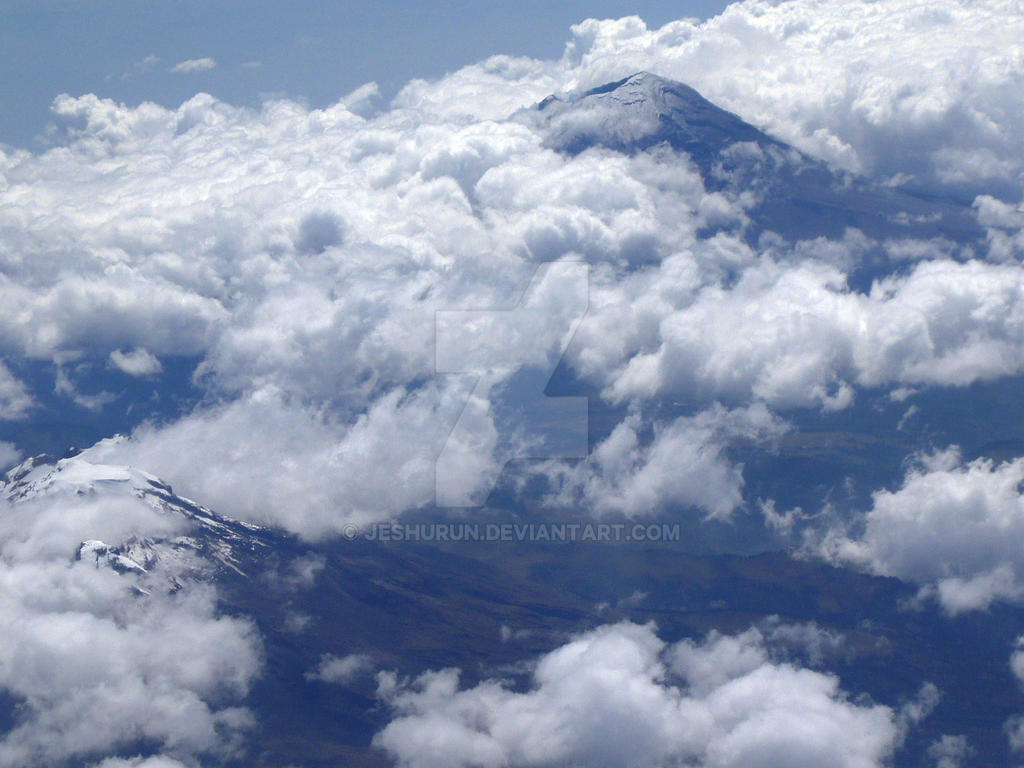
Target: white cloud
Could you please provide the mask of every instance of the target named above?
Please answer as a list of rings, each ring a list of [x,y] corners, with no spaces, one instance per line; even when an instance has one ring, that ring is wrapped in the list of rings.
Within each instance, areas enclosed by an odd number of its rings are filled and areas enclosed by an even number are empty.
[[[156,375],[162,371],[162,366],[158,358],[142,348],[137,348],[128,352],[117,350],[111,352],[109,358],[111,364],[122,372],[135,377]]]
[[[218,512],[237,519],[278,524],[312,538],[339,534],[346,525],[365,525],[432,502],[434,494],[434,462],[465,399],[465,388],[429,387],[411,394],[399,389],[386,393],[350,424],[342,424],[315,409],[301,407],[274,390],[262,390],[222,407],[198,411],[165,427],[143,426],[130,441],[100,443],[84,454],[90,461],[158,468],[160,476],[186,495],[200,499]],[[475,471],[465,481],[475,483]]]
[[[644,424],[638,414],[631,414],[595,447],[588,461],[573,468],[557,465],[550,471],[560,487],[552,503],[584,507],[598,514],[621,512],[631,517],[654,514],[675,506],[699,508],[709,517],[726,518],[743,503],[742,467],[731,462],[725,454],[725,448],[738,441],[768,442],[782,434],[787,426],[761,405],[729,412],[720,407],[703,412],[693,417],[681,417],[670,423],[654,425],[653,436],[649,441],[640,439]]]
[[[736,441],[770,441],[784,425],[768,408],[843,409],[866,387],[894,387],[893,397],[935,386],[958,386],[1024,372],[1024,218],[1006,199],[1021,189],[1024,122],[1023,12],[1011,1],[749,1],[703,23],[682,20],[652,31],[636,18],[581,23],[558,61],[497,56],[433,82],[413,81],[387,106],[369,83],[322,110],[281,99],[242,109],[201,93],[172,110],[148,102],[132,108],[91,94],[55,98],[53,146],[44,152],[0,151],[0,355],[55,360],[91,356],[134,376],[156,375],[167,355],[199,357],[204,406],[173,423],[141,426],[130,441],[97,445],[86,456],[147,467],[222,512],[320,538],[430,504],[436,491],[435,462],[468,395],[464,381],[436,377],[435,317],[438,310],[511,308],[544,260],[582,260],[591,265],[589,311],[567,354],[569,368],[630,414],[603,439],[587,465],[546,465],[557,485],[552,501],[604,514],[640,515],[688,506],[722,519],[744,504],[742,467],[727,456]],[[843,642],[808,625],[666,647],[649,629],[620,625],[581,637],[541,660],[532,690],[516,694],[492,680],[462,691],[450,670],[382,690],[397,714],[379,742],[408,765],[574,761],[589,765],[686,760],[753,767],[783,757],[813,765],[877,766],[896,748],[902,720],[889,709],[850,702],[833,677],[771,660],[765,643],[790,644],[817,663]],[[79,498],[59,507],[36,504],[0,517],[0,683],[29,703],[19,724],[0,741],[3,762],[39,764],[132,745],[141,736],[188,763],[245,733],[250,715],[236,706],[259,665],[258,643],[248,623],[219,616],[214,593],[197,587],[137,600],[124,595],[125,578],[67,559],[79,540],[160,531],[168,524],[124,500],[107,505]],[[768,233],[756,247],[743,240],[757,195],[710,192],[687,156],[661,148],[635,158],[598,148],[570,158],[546,148],[547,135],[513,114],[554,92],[599,85],[643,69],[683,80],[743,118],[840,167],[937,192],[966,188],[987,236],[974,258],[947,239],[890,238],[875,244],[858,231],[789,245]],[[837,530],[823,543],[833,560],[916,582],[952,613],[1024,597],[1019,461],[998,465],[946,457],[909,472],[901,488],[877,493],[861,534]],[[508,339],[521,363],[548,363],[579,297],[555,277],[540,286],[541,312]],[[461,490],[484,490],[504,459],[494,420],[482,399],[471,404],[480,426],[449,479]],[[32,393],[0,362],[0,419],[25,418],[34,404]],[[852,271],[877,250],[902,264],[864,291],[850,289]],[[346,680],[363,662],[330,656],[311,674]],[[932,750],[938,764],[952,766],[964,751],[952,736]],[[163,768],[171,758],[112,760],[102,768]],[[314,583],[315,561],[280,578],[300,587]],[[654,414],[681,399],[698,415],[665,419]],[[210,71],[214,59],[180,61],[170,72]],[[0,465],[17,459],[17,448],[0,442]],[[757,158],[748,145],[730,150],[730,159]],[[791,527],[799,511],[772,518]],[[61,390],[85,403],[66,379]],[[294,630],[309,618],[291,613]]]
[[[792,623],[783,623],[778,616],[771,616],[764,622],[760,629],[773,647],[780,647],[805,658],[811,666],[821,666],[827,658],[833,657],[844,650],[846,639],[843,634],[823,628],[814,622]]]
[[[597,628],[539,659],[530,689],[516,693],[493,679],[460,690],[458,670],[430,671],[408,684],[385,672],[379,676],[380,694],[394,711],[394,718],[374,741],[402,765],[412,768],[467,766],[514,766],[564,764],[596,766],[655,766],[683,764],[753,768],[778,764],[862,768],[885,765],[902,738],[895,713],[886,706],[850,702],[835,677],[772,661],[757,630],[734,636],[711,635],[701,643],[685,641],[669,648],[650,627],[624,623]]]
[[[144,276],[138,269],[122,264],[104,270],[102,275],[77,274],[64,276],[55,284],[45,288],[33,288],[25,282],[18,283],[0,274],[0,300],[8,310],[0,319],[0,336],[31,356],[48,357],[60,350],[87,350],[106,353],[125,347],[144,347],[159,353],[197,354],[206,347],[217,324],[224,321],[227,313],[216,299],[198,295],[187,288],[162,279]]]
[[[0,420],[17,420],[25,418],[33,405],[34,401],[22,382],[13,375],[0,360]]]
[[[1024,686],[1024,636],[1017,638],[1016,646],[1010,658],[1010,667],[1015,677],[1020,684]]]
[[[1012,263],[1024,254],[1024,204],[1013,206],[988,195],[980,195],[975,199],[974,206],[977,211],[980,223],[986,227],[990,259],[1002,262]]]
[[[1024,752],[1024,716],[1016,716],[1008,720],[1005,724],[1005,728],[1009,741],[1011,749],[1016,752]],[[1015,650],[1011,654],[1009,666],[1019,685],[1024,686],[1024,636],[1017,638]]]
[[[678,310],[663,306],[644,342],[650,352],[629,348],[634,331],[611,295],[592,308],[593,321],[582,325],[577,355],[584,373],[607,382],[607,395],[615,400],[671,394],[744,400],[755,398],[783,407],[819,405],[827,409],[845,408],[853,399],[854,387],[899,384],[961,385],[1024,370],[1024,271],[1017,267],[938,260],[919,264],[907,275],[878,280],[866,295],[847,288],[845,274],[833,267],[808,261],[796,265],[765,261],[744,271],[732,286],[710,284],[695,295],[677,298]],[[590,347],[615,347],[615,353],[595,356],[598,365],[589,365]],[[659,279],[654,290],[668,290]]]
[[[0,471],[13,465],[21,459],[22,455],[15,445],[7,442],[0,441]]]
[[[890,176],[903,174],[925,184],[995,180],[1018,185],[1022,163],[1012,146],[1020,131],[1022,69],[1016,43],[1024,29],[1024,15],[1017,4],[1003,0],[970,3],[950,0],[935,3],[795,0],[777,3],[738,2],[705,23],[679,21],[651,31],[637,18],[608,21],[588,21],[576,26],[565,56],[568,64],[576,66],[574,82],[593,86],[645,69],[688,82],[717,103],[803,149],[850,168]]]
[[[348,684],[360,676],[373,670],[375,663],[370,656],[363,654],[352,654],[342,657],[326,654],[321,659],[316,669],[306,674],[307,679],[339,684]]]
[[[184,60],[176,64],[167,71],[180,74],[191,74],[210,70],[216,67],[216,62],[213,58],[207,57]]]
[[[93,768],[188,768],[185,764],[173,758],[162,756],[144,758],[142,757],[126,758],[109,758],[95,765]]]
[[[933,760],[936,768],[959,768],[964,764],[972,751],[965,736],[956,736],[944,735],[928,747],[927,755]]]
[[[149,72],[160,62],[160,58],[151,53],[142,59],[135,62],[128,69],[121,73],[120,80],[130,80],[136,76],[143,75]],[[111,80],[114,75],[108,75],[105,80]]]
[[[1014,138],[1021,133],[1022,68],[1016,43],[1024,30],[1024,13],[1010,0],[942,0],[924,7],[908,1],[791,0],[777,3],[739,2],[707,21],[679,20],[651,30],[638,16],[614,20],[589,19],[574,27],[563,58],[555,63],[496,57],[433,83],[414,81],[399,95],[396,105],[417,108],[443,120],[492,119],[537,102],[554,91],[600,86],[644,70],[685,82],[719,105],[801,149],[842,167],[933,188],[961,184],[980,190],[986,183],[1019,190],[1022,164]]]
[[[983,458],[965,464],[955,449],[923,458],[919,466],[909,470],[900,488],[874,492],[872,506],[864,518],[864,533],[850,536],[843,528],[834,529],[810,546],[835,562],[853,564],[879,574],[898,577],[921,585],[924,595],[932,594],[950,614],[985,608],[994,600],[1020,601],[1024,596],[1024,500],[1020,486],[1024,479],[1024,458],[998,464]]]

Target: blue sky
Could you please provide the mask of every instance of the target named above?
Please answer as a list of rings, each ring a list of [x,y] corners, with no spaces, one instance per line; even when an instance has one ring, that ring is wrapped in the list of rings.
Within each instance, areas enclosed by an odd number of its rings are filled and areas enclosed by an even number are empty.
[[[146,100],[172,106],[203,90],[232,103],[256,103],[267,94],[303,97],[315,106],[327,104],[365,82],[376,80],[387,97],[412,77],[433,77],[499,52],[553,58],[561,53],[570,25],[588,17],[602,18],[638,14],[654,27],[680,17],[710,17],[727,5],[723,0],[690,0],[683,2],[600,0],[535,0],[431,3],[389,0],[372,3],[197,0],[142,2],[135,0],[5,0],[0,9],[0,143],[39,148],[36,138],[47,124],[49,104],[58,93],[80,94],[90,92],[133,104]],[[216,67],[186,75],[167,71],[183,60],[214,58]]]

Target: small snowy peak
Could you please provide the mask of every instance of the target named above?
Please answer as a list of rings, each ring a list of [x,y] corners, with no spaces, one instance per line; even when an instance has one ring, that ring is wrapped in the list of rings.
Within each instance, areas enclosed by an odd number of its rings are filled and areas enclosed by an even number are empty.
[[[98,568],[102,564],[107,566],[119,573],[129,573],[144,574],[148,573],[148,569],[135,559],[121,552],[119,547],[112,547],[99,540],[87,540],[80,545],[76,554],[75,560],[94,563]]]
[[[719,153],[732,144],[748,142],[764,146],[784,146],[733,114],[716,106],[687,85],[645,72],[641,72],[624,79],[577,94],[548,97],[535,107],[520,114],[520,118],[543,129],[549,145],[559,150],[575,154],[597,145],[625,152],[641,151],[662,143],[702,156]]]
[[[158,561],[158,554],[153,540],[141,540],[134,537],[121,545],[111,546],[100,540],[92,539],[82,542],[79,546],[75,559],[80,561],[93,562],[99,565],[102,561],[119,572],[147,573]]]
[[[131,467],[92,463],[79,456],[59,460],[55,463],[47,463],[46,457],[37,457],[29,460],[8,472],[6,481],[0,482],[0,497],[12,502],[22,501],[46,495],[65,494],[84,495],[102,489],[107,492],[141,494],[157,491],[172,494],[171,488],[154,476]]]

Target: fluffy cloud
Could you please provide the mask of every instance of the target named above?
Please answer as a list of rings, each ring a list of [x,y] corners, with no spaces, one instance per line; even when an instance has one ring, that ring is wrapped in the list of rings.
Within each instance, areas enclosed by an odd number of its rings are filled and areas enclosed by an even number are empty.
[[[0,274],[0,299],[7,310],[0,319],[0,343],[31,356],[48,357],[61,350],[107,353],[126,347],[148,347],[152,352],[195,355],[207,347],[213,330],[226,316],[224,309],[215,299],[198,295],[187,288],[162,279],[150,279],[129,265],[121,264],[103,270],[102,275],[66,275],[55,284],[44,288],[34,288]]]
[[[923,595],[934,595],[950,614],[987,607],[993,600],[1005,599],[1019,602],[1024,595],[1024,558],[1021,545],[1024,540],[1024,496],[1020,493],[1024,475],[1024,458],[998,464],[983,458],[964,464],[955,448],[945,452],[922,458],[918,467],[910,469],[900,489],[875,492],[871,509],[865,514],[863,534],[850,535],[842,528],[832,530],[810,546],[835,562],[853,564],[879,574],[898,577],[921,585]]]
[[[1021,133],[1021,55],[1017,42],[1024,31],[1024,15],[1013,0],[946,0],[926,6],[904,0],[887,1],[793,0],[772,3],[753,0],[735,3],[708,21],[680,20],[652,30],[638,16],[614,20],[588,20],[574,27],[562,59],[553,63],[495,57],[435,83],[413,81],[398,98],[397,104],[417,107],[440,119],[494,118],[533,103],[552,92],[595,87],[646,70],[687,83],[718,104],[801,149],[841,167],[931,189],[957,187],[985,191],[985,185],[1019,191],[1022,165],[1014,138]]]
[[[58,361],[88,359],[133,376],[154,375],[171,355],[202,360],[193,383],[205,394],[200,407],[175,421],[142,425],[129,440],[100,443],[85,459],[146,467],[223,513],[321,538],[431,504],[437,491],[484,495],[506,459],[532,443],[514,428],[506,434],[494,407],[521,368],[550,369],[569,340],[563,370],[627,413],[582,465],[546,464],[554,503],[629,517],[689,507],[722,519],[744,504],[742,467],[729,459],[729,447],[747,441],[771,442],[786,426],[770,409],[844,409],[864,387],[958,386],[1024,371],[1024,222],[1017,207],[1022,176],[1024,14],[1014,1],[747,1],[704,23],[680,21],[650,30],[638,18],[580,23],[558,61],[495,57],[432,82],[414,81],[382,109],[372,83],[320,110],[282,99],[243,109],[201,93],[172,110],[148,102],[132,108],[94,95],[57,97],[49,150],[0,152],[0,357]],[[0,738],[0,762],[16,766],[105,760],[99,768],[173,768],[233,754],[253,720],[241,703],[260,665],[259,640],[248,622],[219,614],[216,591],[187,581],[171,595],[160,571],[119,574],[99,562],[102,542],[184,534],[185,526],[128,495],[112,499],[82,492],[10,504],[0,514],[0,686],[20,704],[17,723]],[[836,678],[779,659],[768,646],[796,649],[818,666],[843,640],[811,625],[765,625],[758,631],[666,646],[650,628],[624,624],[589,632],[539,660],[531,688],[518,693],[493,680],[460,689],[455,671],[430,672],[411,684],[381,675],[381,694],[395,715],[377,742],[405,765],[663,764],[876,766],[889,760],[911,715],[846,697]],[[752,123],[843,170],[869,173],[875,181],[973,197],[984,242],[956,242],[956,235],[871,239],[860,232],[793,243],[769,231],[752,236],[759,186],[711,191],[687,154],[663,146],[632,156],[596,146],[571,157],[555,151],[543,125],[516,113],[550,94],[618,80],[641,69],[680,79]],[[838,529],[814,544],[834,561],[914,581],[952,613],[1024,596],[1020,491],[1024,463],[964,462],[950,453],[909,472],[902,488],[877,493],[860,532]],[[521,326],[482,323],[439,358],[438,312],[512,310],[530,285]],[[0,361],[0,420],[25,418],[35,397]],[[309,676],[342,683],[369,669],[366,658],[326,656]],[[756,146],[725,149],[716,174],[772,169]],[[509,357],[474,392],[458,363],[495,349]],[[435,465],[462,413],[471,427],[442,480]],[[536,271],[546,261],[590,265],[586,298],[559,270]],[[963,759],[967,746],[948,736],[930,754],[943,766]],[[318,566],[314,560],[278,577],[284,587],[312,582]],[[180,74],[210,70],[213,59],[194,59],[171,68]],[[77,397],[73,374],[60,369],[59,391]],[[17,460],[18,448],[0,442],[0,466]],[[894,274],[864,273],[869,264],[895,264]],[[664,418],[681,400],[690,416]],[[131,757],[142,742],[161,755]],[[609,116],[584,115],[589,129]]]
[[[1005,726],[1011,749],[1016,752],[1024,752],[1024,716],[1017,716],[1008,720]],[[1018,637],[1016,647],[1010,658],[1010,669],[1020,685],[1024,686],[1024,637]]]
[[[674,506],[699,508],[709,517],[727,517],[743,503],[743,469],[725,456],[725,447],[737,441],[769,441],[783,433],[787,427],[762,406],[728,411],[720,407],[662,425],[655,424],[651,439],[640,439],[644,426],[638,414],[632,414],[595,448],[589,462],[570,468],[559,466],[551,472],[560,488],[549,502],[564,505],[580,505],[597,513],[621,512],[630,517],[661,512]]]
[[[9,443],[0,441],[0,471],[12,466],[20,460],[21,454],[19,450],[13,445]]]
[[[21,382],[11,374],[7,367],[0,360],[0,420],[15,420],[24,418],[28,413],[33,403],[33,399]]]
[[[927,754],[935,763],[936,768],[960,768],[972,753],[972,751],[965,736],[959,736],[944,735],[930,746]]]
[[[745,401],[753,398],[784,407],[818,405],[828,409],[844,408],[853,400],[853,385],[918,384],[959,385],[1018,372],[1024,368],[1024,272],[1018,267],[936,260],[918,264],[908,275],[879,279],[867,294],[849,290],[844,273],[829,265],[810,261],[796,264],[764,261],[743,271],[732,285],[711,284],[689,297],[668,284],[668,275],[660,275],[653,284],[654,295],[626,308],[608,296],[598,295],[592,321],[582,327],[576,355],[585,374],[606,383],[608,397],[617,400],[670,393]],[[643,338],[630,326],[658,322]],[[657,302],[658,313],[652,318],[647,305]]]
[[[113,366],[124,373],[134,377],[155,375],[162,371],[162,365],[156,357],[144,349],[138,348],[125,353],[118,349],[111,352],[109,359]]]
[[[165,427],[147,426],[137,431],[132,440],[100,443],[83,454],[91,461],[160,468],[162,478],[229,517],[281,525],[313,538],[342,532],[347,525],[365,525],[432,502],[435,493],[434,463],[469,392],[457,385],[448,388],[432,387],[414,392],[395,390],[384,395],[350,424],[339,423],[319,410],[300,406],[273,390],[261,390],[225,406],[196,412]],[[465,481],[477,482],[475,471]]]
[[[980,195],[975,200],[974,206],[977,211],[980,222],[986,227],[990,258],[997,261],[1010,262],[1020,258],[1024,251],[1024,205],[1013,206],[987,195]]]
[[[109,758],[96,765],[95,768],[186,768],[185,764],[171,758],[163,756],[146,758],[138,757],[125,759],[121,758]]]
[[[1017,680],[1024,686],[1024,637],[1017,639],[1016,647],[1010,658],[1010,668]]]
[[[307,679],[318,680],[329,683],[346,684],[354,680],[359,676],[372,670],[375,665],[371,657],[364,654],[351,654],[343,657],[339,657],[328,654],[322,657],[316,669],[306,675]]]
[[[711,635],[701,643],[686,641],[668,647],[650,627],[624,623],[594,629],[539,659],[530,689],[518,693],[491,679],[461,690],[456,669],[426,673],[411,683],[400,682],[391,674],[380,675],[380,693],[394,711],[394,719],[374,740],[403,766],[516,766],[562,764],[605,766],[659,766],[685,763],[712,766],[755,766],[790,765],[867,767],[884,765],[902,739],[896,713],[886,706],[850,702],[834,677],[771,660],[760,633],[754,630],[736,636]]]
[[[821,666],[827,658],[835,656],[844,650],[846,639],[843,634],[822,628],[814,622],[794,623],[783,623],[778,616],[772,616],[764,621],[760,629],[773,648],[785,649],[798,656],[806,659],[811,666]]]

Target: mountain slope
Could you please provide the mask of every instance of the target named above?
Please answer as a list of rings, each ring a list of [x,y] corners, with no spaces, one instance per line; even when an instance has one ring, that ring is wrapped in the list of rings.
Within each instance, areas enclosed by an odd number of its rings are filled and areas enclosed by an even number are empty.
[[[970,242],[983,234],[969,208],[951,201],[926,199],[838,171],[755,128],[732,113],[717,107],[689,86],[642,71],[624,79],[577,94],[547,97],[532,109],[521,112],[517,118],[542,131],[550,148],[575,155],[597,146],[631,155],[664,146],[687,156],[698,169],[709,191],[723,192],[735,198],[751,192],[756,200],[748,211],[752,221],[744,235],[753,243],[767,230],[794,240],[823,236],[840,237],[851,226],[875,238],[946,238],[955,242]]]

